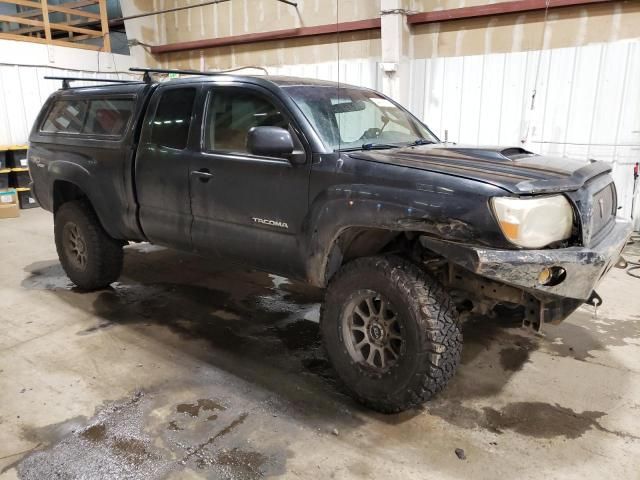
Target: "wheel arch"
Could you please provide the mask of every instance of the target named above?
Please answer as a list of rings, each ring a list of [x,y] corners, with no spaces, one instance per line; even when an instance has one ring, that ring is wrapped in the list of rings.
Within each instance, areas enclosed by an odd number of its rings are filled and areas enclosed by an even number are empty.
[[[55,214],[63,204],[72,201],[81,200],[85,200],[94,211],[102,227],[108,234],[114,238],[120,238],[119,232],[109,227],[109,222],[104,221],[106,214],[105,205],[101,205],[95,193],[93,193],[87,180],[85,182],[81,176],[77,176],[69,178],[68,176],[61,176],[54,179],[51,192],[52,200],[52,212]]]

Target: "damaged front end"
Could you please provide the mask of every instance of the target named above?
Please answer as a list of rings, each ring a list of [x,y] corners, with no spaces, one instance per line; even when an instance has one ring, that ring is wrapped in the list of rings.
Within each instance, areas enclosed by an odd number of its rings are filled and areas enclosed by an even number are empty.
[[[464,291],[477,309],[488,311],[500,302],[525,306],[524,324],[539,331],[545,323],[559,323],[585,302],[598,306],[602,301],[594,290],[601,279],[613,267],[621,264],[621,253],[631,233],[631,227],[629,222],[616,219],[612,229],[597,244],[590,247],[575,246],[563,248],[531,250],[517,249],[508,250],[466,245],[424,236],[420,236],[420,243],[427,251],[432,252],[447,263],[447,269],[440,269],[440,279],[449,289]]]
[[[611,267],[625,265],[621,253],[632,231],[631,223],[616,217],[617,206],[615,186],[605,165],[594,163],[576,171],[568,180],[548,180],[518,184],[517,188],[527,193],[522,199],[566,198],[573,212],[573,227],[565,229],[560,238],[568,240],[548,244],[547,240],[531,247],[510,238],[515,248],[495,248],[439,239],[426,235],[420,237],[421,247],[447,262],[447,268],[439,273],[440,280],[451,289],[465,292],[475,309],[485,313],[501,302],[524,306],[524,325],[539,331],[545,323],[559,323],[585,302],[596,307],[603,302],[594,289]],[[559,221],[547,221],[557,210],[550,207],[537,215],[540,225],[528,230],[535,233],[547,227],[553,231]],[[499,212],[493,211],[497,221],[501,221]],[[503,228],[503,234],[509,238],[508,232]],[[562,191],[563,186],[572,190]]]

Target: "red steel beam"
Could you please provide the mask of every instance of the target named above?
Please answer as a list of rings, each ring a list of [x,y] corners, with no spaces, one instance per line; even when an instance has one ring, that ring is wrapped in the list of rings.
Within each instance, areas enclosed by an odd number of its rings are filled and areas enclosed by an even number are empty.
[[[516,0],[490,4],[466,7],[435,11],[418,13],[406,16],[409,24],[419,24],[439,22],[462,19],[482,17],[544,10],[547,5],[547,0]],[[610,3],[617,0],[549,0],[549,9],[553,8],[588,5],[602,3]]]
[[[381,22],[380,18],[362,20],[321,25],[280,30],[223,37],[153,46],[149,49],[151,54],[161,54],[182,51],[239,45],[244,44],[287,39],[308,37],[322,35],[369,30],[377,30],[381,28]]]

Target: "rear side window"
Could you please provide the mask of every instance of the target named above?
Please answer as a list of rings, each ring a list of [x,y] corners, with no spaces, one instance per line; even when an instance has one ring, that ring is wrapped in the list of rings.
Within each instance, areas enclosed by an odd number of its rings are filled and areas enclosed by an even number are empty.
[[[118,136],[123,134],[128,124],[134,109],[134,98],[101,98],[99,99],[69,100],[57,101],[49,112],[42,128],[42,132],[105,136]]]
[[[49,112],[41,131],[53,133],[80,133],[83,129],[87,108],[87,101],[83,100],[72,100],[68,101],[57,101]]]
[[[162,93],[153,121],[151,133],[151,142],[155,144],[177,149],[184,149],[187,144],[189,130],[194,101],[196,94],[196,88],[179,88],[169,90]]]
[[[83,133],[99,135],[120,135],[124,132],[126,127],[133,112],[134,105],[132,100],[126,99],[103,99],[99,100],[92,100],[90,103]]]

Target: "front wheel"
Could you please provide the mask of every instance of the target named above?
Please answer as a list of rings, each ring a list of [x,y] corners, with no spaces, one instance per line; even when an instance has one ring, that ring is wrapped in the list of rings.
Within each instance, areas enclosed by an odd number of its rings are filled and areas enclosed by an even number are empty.
[[[104,288],[119,278],[123,264],[123,242],[112,238],[106,233],[92,208],[88,202],[81,200],[64,203],[56,212],[54,220],[54,228],[56,248],[61,263],[66,274],[77,286],[84,290],[94,290]]]
[[[360,258],[346,265],[331,282],[327,290],[321,314],[321,330],[328,357],[341,380],[356,399],[371,408],[386,413],[394,413],[418,406],[443,389],[454,374],[460,359],[462,344],[462,334],[453,302],[438,282],[430,277],[414,264],[395,256]]]

